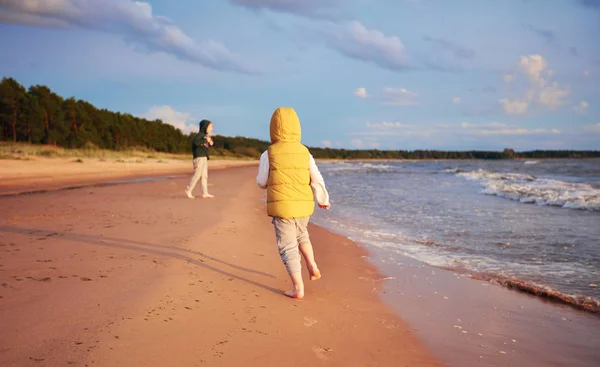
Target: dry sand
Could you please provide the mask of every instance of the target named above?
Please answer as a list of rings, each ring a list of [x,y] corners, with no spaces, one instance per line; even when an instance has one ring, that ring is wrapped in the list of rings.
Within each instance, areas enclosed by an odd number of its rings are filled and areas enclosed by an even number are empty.
[[[13,194],[26,191],[51,190],[73,185],[91,184],[110,180],[188,174],[192,171],[192,160],[145,159],[105,160],[83,158],[79,160],[75,158],[37,158],[26,160],[0,160],[0,194]],[[256,165],[256,161],[217,160],[211,159],[208,166],[211,170],[237,166]]]
[[[176,178],[131,184],[55,191],[42,194],[0,197],[0,366],[284,366],[438,366],[408,327],[379,297],[381,274],[362,258],[367,253],[352,242],[314,226],[310,228],[317,258],[324,277],[316,282],[307,281],[305,300],[290,300],[281,294],[289,285],[289,279],[276,251],[272,226],[264,211],[263,194],[254,183],[256,167],[212,171],[208,182],[217,198],[210,200],[188,200],[183,193],[187,178]]]

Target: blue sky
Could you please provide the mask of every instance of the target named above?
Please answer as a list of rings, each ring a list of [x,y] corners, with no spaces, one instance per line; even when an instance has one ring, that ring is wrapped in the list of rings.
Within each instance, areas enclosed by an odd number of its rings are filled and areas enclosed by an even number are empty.
[[[123,0],[0,0],[0,75],[13,77],[26,86],[44,84],[65,97],[74,96],[100,107],[150,118],[161,118],[187,132],[194,129],[203,117],[215,121],[215,133],[269,139],[268,126],[272,111],[279,106],[295,107],[303,125],[303,142],[308,145],[352,148],[419,149],[600,149],[600,0],[297,0],[154,0],[146,2]]]

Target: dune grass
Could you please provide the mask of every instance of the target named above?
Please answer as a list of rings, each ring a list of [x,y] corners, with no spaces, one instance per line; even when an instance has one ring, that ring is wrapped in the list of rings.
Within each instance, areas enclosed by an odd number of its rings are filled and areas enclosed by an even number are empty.
[[[38,157],[51,158],[72,158],[80,163],[83,159],[114,160],[118,162],[133,161],[140,163],[146,160],[158,160],[163,162],[167,160],[191,160],[191,154],[177,154],[158,152],[143,148],[133,148],[117,151],[100,149],[92,145],[79,149],[67,149],[60,147],[49,145],[41,145],[22,143],[4,142],[0,142],[0,159],[26,160]],[[242,160],[246,158],[227,154],[228,152],[215,151],[211,156],[212,159],[225,160]]]

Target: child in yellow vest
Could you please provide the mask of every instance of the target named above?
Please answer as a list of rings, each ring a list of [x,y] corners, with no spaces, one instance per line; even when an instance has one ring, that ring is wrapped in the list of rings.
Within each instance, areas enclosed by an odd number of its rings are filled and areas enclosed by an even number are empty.
[[[270,134],[272,145],[261,155],[257,183],[262,188],[267,190],[267,213],[271,217],[281,258],[286,267],[292,281],[294,289],[284,292],[286,296],[299,299],[304,298],[304,286],[301,273],[301,253],[306,261],[311,280],[316,280],[320,278],[321,274],[314,259],[314,255],[307,228],[310,216],[314,213],[314,195],[321,209],[330,209],[329,197],[324,182],[313,157],[305,146],[301,144],[301,128],[299,119],[294,109],[287,107],[280,107],[273,113],[270,124]]]

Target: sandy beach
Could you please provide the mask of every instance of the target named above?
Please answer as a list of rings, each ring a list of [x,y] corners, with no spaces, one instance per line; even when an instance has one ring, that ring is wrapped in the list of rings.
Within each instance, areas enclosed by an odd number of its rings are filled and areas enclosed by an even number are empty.
[[[188,175],[192,170],[192,160],[164,159],[140,159],[136,158],[113,160],[96,159],[56,158],[38,158],[24,160],[16,159],[0,160],[0,195],[6,195],[44,190],[54,190],[67,187],[109,182],[113,180],[123,180],[170,175]],[[239,160],[220,160],[210,159],[209,164],[211,171],[236,166],[254,165],[258,162]]]
[[[311,232],[316,254],[323,276],[321,280],[307,283],[305,300],[290,300],[281,294],[289,287],[289,280],[275,248],[272,227],[264,209],[263,194],[254,184],[255,166],[210,171],[209,184],[214,200],[189,200],[182,194],[188,177],[178,177],[128,184],[53,191],[34,195],[1,197],[0,223],[0,366],[239,366],[278,365],[385,366],[440,366],[405,322],[379,298],[384,287],[383,275],[365,260],[367,252],[347,239],[312,225]],[[119,172],[109,178],[100,171],[88,172],[85,182],[143,175],[149,172]],[[81,182],[82,173],[72,169],[69,174],[73,181],[61,182],[56,186]],[[31,190],[21,184],[32,181],[21,174],[20,190]],[[34,180],[34,189],[47,188],[43,181]],[[189,162],[181,162],[181,173],[189,172]],[[48,177],[66,177],[50,168]],[[3,184],[10,171],[2,165]],[[14,180],[2,190],[14,190]]]

